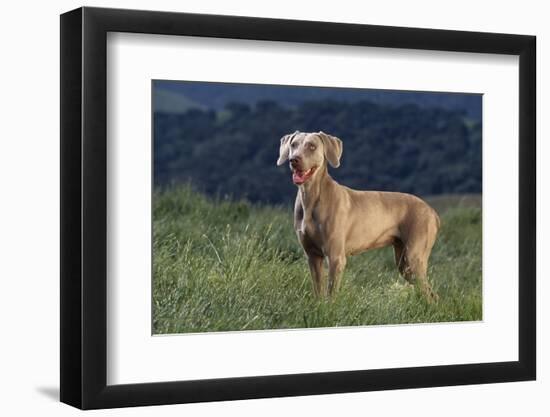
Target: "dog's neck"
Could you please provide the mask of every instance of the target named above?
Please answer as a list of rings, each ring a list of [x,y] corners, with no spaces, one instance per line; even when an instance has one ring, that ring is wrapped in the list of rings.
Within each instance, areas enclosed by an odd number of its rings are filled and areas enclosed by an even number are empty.
[[[299,186],[299,192],[304,212],[311,214],[311,212],[317,203],[321,199],[323,192],[333,181],[328,172],[327,166],[325,162],[317,171],[313,178],[305,183]]]

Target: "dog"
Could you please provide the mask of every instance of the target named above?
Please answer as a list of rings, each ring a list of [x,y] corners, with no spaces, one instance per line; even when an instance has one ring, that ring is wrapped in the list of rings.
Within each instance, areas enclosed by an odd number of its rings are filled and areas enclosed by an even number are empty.
[[[413,195],[399,192],[357,191],[337,183],[328,173],[328,164],[334,168],[339,168],[344,143],[338,138],[323,132],[307,133],[297,131],[281,138],[277,166],[283,165],[288,159],[292,175],[292,181],[298,188],[294,210],[294,227],[299,241],[306,255],[312,278],[314,293],[320,297],[333,296],[339,289],[348,257],[368,250],[392,245],[398,271],[409,283],[416,284],[429,302],[437,301],[438,297],[432,289],[427,278],[428,260],[440,226],[440,220],[436,211],[421,199]],[[323,276],[324,259],[328,260],[328,282]]]

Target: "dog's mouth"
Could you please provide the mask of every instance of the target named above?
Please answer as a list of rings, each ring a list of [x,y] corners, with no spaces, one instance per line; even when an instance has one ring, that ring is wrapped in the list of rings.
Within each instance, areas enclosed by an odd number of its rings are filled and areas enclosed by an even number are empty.
[[[299,185],[303,184],[310,179],[313,175],[317,168],[318,167],[313,167],[305,171],[297,169],[293,169],[292,179],[294,184]]]

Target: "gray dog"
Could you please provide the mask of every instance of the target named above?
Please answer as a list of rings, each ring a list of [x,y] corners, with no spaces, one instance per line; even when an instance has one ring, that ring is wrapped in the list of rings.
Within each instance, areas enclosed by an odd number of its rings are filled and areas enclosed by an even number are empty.
[[[372,249],[393,245],[397,269],[409,283],[417,282],[420,289],[429,301],[436,301],[437,297],[427,280],[428,259],[440,225],[439,217],[433,208],[417,197],[409,194],[393,192],[357,191],[341,185],[332,179],[328,172],[327,163],[337,169],[344,148],[341,140],[324,132],[305,133],[296,131],[283,137],[280,145],[279,166],[289,159],[293,182],[298,186],[294,212],[294,228],[307,257],[315,294],[319,296],[333,295],[339,288],[348,255],[354,255]],[[328,287],[323,276],[323,264],[325,257],[328,262]]]

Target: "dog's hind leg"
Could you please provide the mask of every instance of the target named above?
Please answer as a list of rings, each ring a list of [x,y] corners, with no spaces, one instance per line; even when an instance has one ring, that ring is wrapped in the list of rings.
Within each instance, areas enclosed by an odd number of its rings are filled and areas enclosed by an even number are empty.
[[[394,256],[396,265],[401,275],[404,276],[405,274],[405,269],[406,265],[405,258],[405,247],[403,243],[400,239],[396,239],[393,244],[394,252]]]
[[[427,259],[423,259],[413,253],[407,261],[406,272],[404,276],[409,282],[417,286],[429,302],[437,302],[438,298],[437,294],[433,290],[427,278]]]
[[[429,256],[435,239],[426,239],[424,234],[422,239],[412,239],[407,242],[404,251],[404,264],[400,271],[405,279],[412,284],[417,285],[420,290],[429,302],[437,302],[439,297],[433,290],[428,280],[427,273]]]

